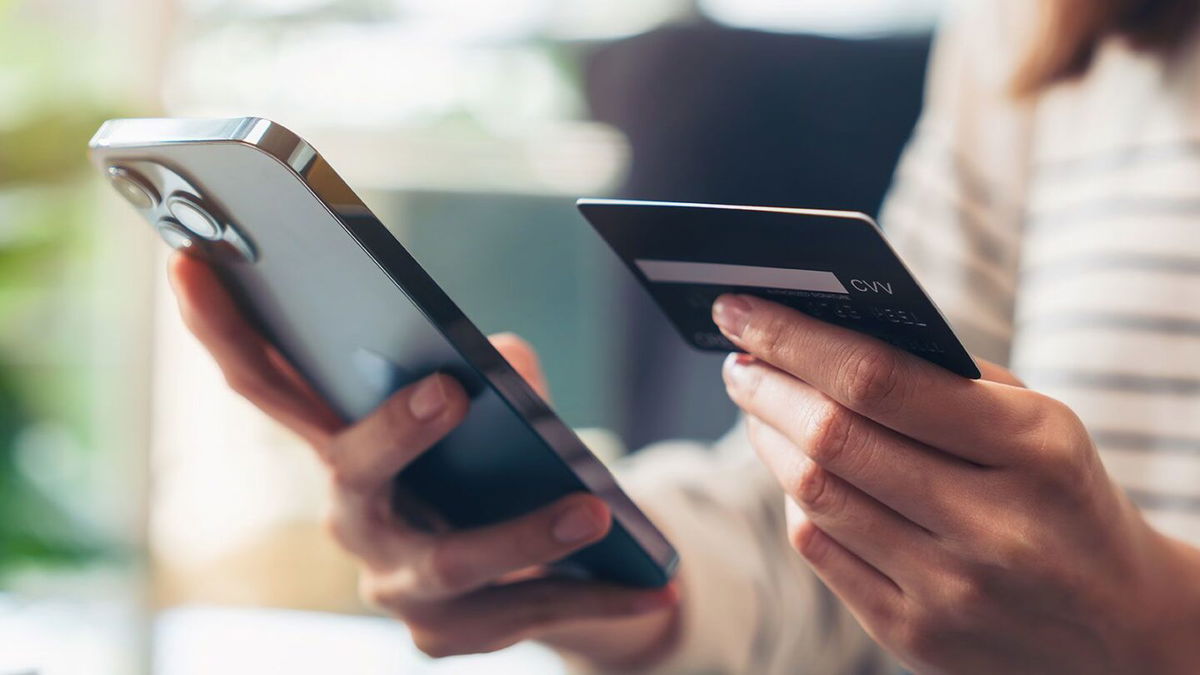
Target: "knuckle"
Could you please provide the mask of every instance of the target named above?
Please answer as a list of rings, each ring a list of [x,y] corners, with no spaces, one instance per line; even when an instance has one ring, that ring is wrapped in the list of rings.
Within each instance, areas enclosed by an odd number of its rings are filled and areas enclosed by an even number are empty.
[[[842,374],[841,389],[849,406],[857,410],[877,412],[886,412],[896,405],[905,382],[899,361],[887,350],[879,348],[851,348],[841,361],[846,365],[839,370]]]
[[[993,545],[992,564],[971,576],[978,585],[990,585],[1011,574],[1027,575],[1040,568],[1045,557],[1043,550],[1029,537],[1015,533],[1003,537]]]
[[[829,473],[813,462],[809,462],[802,468],[794,496],[806,509],[827,516],[835,516],[842,511],[845,505],[846,497],[845,491],[834,484],[835,480]]]
[[[944,649],[949,631],[945,624],[945,619],[939,611],[922,610],[914,613],[900,628],[897,640],[903,652],[919,661],[926,662],[938,661],[939,650]]]
[[[324,460],[330,480],[338,489],[350,492],[356,491],[360,484],[361,478],[354,459],[355,453],[343,443],[335,443],[324,455]]]
[[[809,539],[812,535],[812,524],[805,519],[799,519],[788,523],[787,528],[788,542],[793,549],[804,556],[804,551],[809,545]]]
[[[962,635],[986,631],[995,621],[995,617],[989,615],[996,597],[995,586],[981,582],[970,575],[948,574],[939,580],[939,586],[936,592],[927,597],[929,602],[917,610],[908,635],[910,651],[925,660],[935,660],[938,651]]]
[[[862,611],[865,619],[871,626],[886,627],[894,626],[902,614],[904,601],[887,598],[884,594],[874,595],[862,601]]]
[[[994,581],[997,575],[990,569],[981,569],[977,567],[968,573],[954,576],[947,580],[943,580],[939,603],[936,610],[930,613],[938,627],[949,630],[950,617],[958,617],[959,621],[964,621],[978,608],[985,606],[991,595],[990,589],[995,587]]]
[[[1052,553],[1055,542],[1029,534],[1014,533],[991,544],[987,562],[975,565],[970,576],[971,580],[982,593],[991,596],[1001,596],[1005,589],[1027,584],[1036,584],[1039,588],[1054,589],[1061,593],[1070,593],[1076,581],[1075,566],[1061,561],[1068,559]]]
[[[348,549],[350,542],[350,538],[343,518],[337,510],[331,508],[322,516],[320,522],[322,531],[341,548]]]
[[[258,401],[268,393],[269,387],[262,376],[254,372],[241,369],[232,369],[223,371],[224,378],[228,387],[238,395],[252,402]]]
[[[986,623],[982,623],[982,605],[976,603],[977,596],[970,586],[951,577],[938,580],[943,586],[939,594],[927,598],[927,602],[910,604],[902,622],[897,622],[901,625],[899,640],[905,652],[922,662],[935,662],[940,660],[948,646],[960,640],[962,635],[988,629]]]
[[[810,521],[804,519],[794,524],[789,526],[789,538],[791,546],[805,559],[818,566],[825,560],[830,550],[830,543],[823,533]]]
[[[946,566],[947,579],[939,579],[935,596],[943,600],[943,605],[951,607],[969,599],[960,596],[983,589],[1000,587],[1012,570],[1021,568],[1023,554],[1017,547],[1005,541],[1005,536],[990,528],[981,529],[976,535],[960,543],[961,548],[955,551],[954,556]]]
[[[1060,401],[1039,395],[1031,454],[1029,460],[1034,470],[1035,478],[1045,490],[1049,498],[1073,502],[1091,493],[1092,484],[1096,476],[1091,440],[1082,424],[1068,406]]]
[[[452,595],[460,593],[469,588],[472,582],[471,568],[455,548],[442,544],[434,544],[429,550],[426,561],[423,577],[422,585],[427,591],[438,592]]]
[[[410,625],[410,629],[414,646],[425,655],[434,659],[439,659],[466,654],[470,652],[460,641],[448,638],[443,634],[439,632],[416,629]]]
[[[819,404],[816,404],[811,412],[807,433],[807,454],[817,463],[823,465],[835,464],[843,457],[850,446],[855,424],[854,415],[844,407],[829,399]]]
[[[358,589],[358,594],[362,602],[368,607],[386,611],[392,599],[391,594],[385,590],[384,586],[373,577],[365,574],[359,576]]]
[[[1024,421],[1025,433],[1034,454],[1033,461],[1053,461],[1064,458],[1074,447],[1078,439],[1070,421],[1076,419],[1072,410],[1065,404],[1051,397],[1030,391],[1027,395],[1031,410]]]

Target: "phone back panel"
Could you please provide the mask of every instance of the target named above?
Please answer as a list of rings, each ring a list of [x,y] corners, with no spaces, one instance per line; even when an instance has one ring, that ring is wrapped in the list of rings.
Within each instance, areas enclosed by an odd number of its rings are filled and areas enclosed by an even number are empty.
[[[636,586],[658,586],[667,582],[676,560],[673,550],[576,436],[523,381],[315,151],[285,129],[261,119],[225,122],[265,126],[262,130],[231,128],[189,134],[201,140],[172,138],[169,132],[101,130],[92,146],[97,163],[132,168],[158,185],[162,194],[195,188],[197,196],[244,235],[256,253],[256,260],[214,262],[224,282],[261,330],[348,422],[367,416],[394,391],[436,371],[456,376],[473,400],[466,422],[397,476],[398,487],[419,497],[455,527],[475,527],[514,518],[572,492],[591,491],[606,500],[614,512],[614,528],[606,539],[572,556],[568,565],[592,577]],[[171,186],[172,172],[187,182]]]

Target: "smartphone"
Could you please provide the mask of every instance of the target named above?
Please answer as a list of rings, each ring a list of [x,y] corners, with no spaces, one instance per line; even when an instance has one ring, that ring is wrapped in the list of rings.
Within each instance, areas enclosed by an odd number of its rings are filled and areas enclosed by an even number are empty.
[[[978,379],[982,373],[948,322],[869,216],[856,212],[730,205],[595,199],[579,200],[579,209],[660,307],[687,343],[702,351],[737,351],[713,323],[711,308],[717,296],[726,293],[750,294],[780,303],[805,314],[877,338],[964,377]]]
[[[347,422],[365,417],[396,390],[435,372],[452,374],[473,399],[465,422],[396,477],[397,509],[414,497],[453,528],[474,528],[518,517],[567,494],[585,491],[604,499],[614,515],[610,535],[556,565],[564,573],[636,587],[659,587],[670,581],[678,556],[664,536],[622,491],[608,470],[530,387],[314,149],[290,130],[264,118],[208,119],[117,119],[104,123],[90,142],[90,157],[115,188],[173,248],[210,263],[247,316]]]

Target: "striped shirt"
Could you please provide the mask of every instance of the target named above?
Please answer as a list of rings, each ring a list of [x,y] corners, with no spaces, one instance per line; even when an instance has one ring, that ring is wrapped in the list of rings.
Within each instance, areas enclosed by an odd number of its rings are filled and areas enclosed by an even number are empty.
[[[1171,62],[1134,52],[1116,39],[1104,45],[1087,76],[1020,103],[1009,95],[1009,82],[1033,26],[1033,0],[975,0],[949,17],[937,39],[925,112],[901,164],[881,221],[891,240],[975,354],[1009,366],[1032,387],[1068,403],[1087,425],[1111,474],[1162,532],[1200,545],[1200,233],[1200,39]],[[667,531],[681,551],[684,604],[682,648],[662,669],[672,672],[801,673],[877,673],[899,669],[867,637],[846,610],[786,544],[781,494],[771,476],[755,461],[742,432],[736,428],[711,452],[684,443],[666,444],[641,454],[624,477],[631,492]]]

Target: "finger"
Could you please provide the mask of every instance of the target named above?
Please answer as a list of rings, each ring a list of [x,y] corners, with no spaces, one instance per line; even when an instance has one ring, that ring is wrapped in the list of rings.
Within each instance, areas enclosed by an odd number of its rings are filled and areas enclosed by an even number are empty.
[[[1006,368],[975,356],[975,360],[981,372],[982,378],[989,381],[1021,388],[1026,388],[1025,383]]]
[[[874,338],[809,317],[790,308],[753,297],[725,295],[714,306],[713,317],[728,338],[754,356],[806,382],[848,408],[916,440],[982,464],[995,465],[1014,462],[1013,449],[1036,446],[1046,417],[1042,398],[1022,389],[992,382],[966,379]]]
[[[929,532],[884,506],[812,462],[808,462],[800,471],[801,475],[794,479],[796,491],[788,493],[804,511],[811,522],[846,549],[893,581],[903,589],[911,591],[922,583],[926,576],[923,572],[933,561],[937,553],[936,541]]]
[[[610,511],[601,499],[589,494],[575,494],[524,516],[492,526],[451,532],[436,538],[418,556],[414,573],[406,573],[395,583],[410,585],[409,597],[426,600],[462,595],[496,582],[507,575],[536,566],[548,565],[564,558],[572,552],[603,538],[611,527]]]
[[[904,601],[904,594],[895,583],[838,543],[807,518],[799,507],[789,500],[787,506],[788,528],[792,545],[804,558],[823,581],[846,605],[863,626],[870,632],[872,626],[887,625],[893,617],[900,616]]]
[[[171,258],[169,276],[176,295],[184,322],[205,348],[212,354],[230,386],[270,416],[316,446],[324,444],[344,424],[334,412],[307,389],[299,386],[290,373],[279,368],[282,357],[272,355],[273,349],[246,320],[212,269],[202,262],[186,255],[176,254]]]
[[[338,490],[331,501],[330,509],[325,519],[325,530],[335,542],[358,561],[367,573],[380,574],[402,567],[413,552],[429,546],[434,536],[416,528],[410,527],[391,507],[388,495],[368,495]]]
[[[639,616],[666,609],[678,602],[678,594],[673,586],[652,590],[633,589],[612,585],[564,579],[540,579],[488,588],[452,601],[409,612],[405,618],[420,649],[431,656],[447,656],[495,651],[524,640],[534,638],[569,623],[600,619],[612,619]]]
[[[760,456],[789,492],[796,487],[803,474],[799,467],[807,458],[852,484],[884,504],[931,531],[945,533],[954,529],[962,504],[975,503],[972,494],[980,483],[982,469],[954,456],[936,451],[858,415],[811,387],[763,363],[740,365],[732,360],[725,369],[726,385],[732,399],[749,415],[749,429]]]
[[[502,333],[491,336],[490,340],[495,347],[521,376],[543,399],[548,401],[550,397],[549,387],[536,352],[528,342],[513,333]]]
[[[458,425],[465,417],[469,407],[468,395],[453,377],[443,374],[435,374],[397,392],[370,414],[338,435],[320,453],[329,468],[336,486],[343,492],[372,496],[389,486],[394,476]]]

